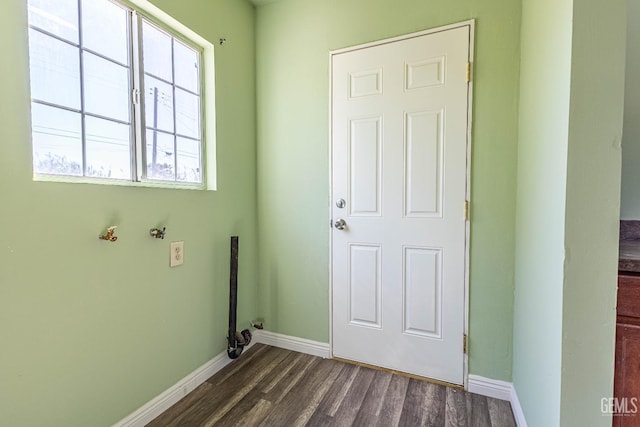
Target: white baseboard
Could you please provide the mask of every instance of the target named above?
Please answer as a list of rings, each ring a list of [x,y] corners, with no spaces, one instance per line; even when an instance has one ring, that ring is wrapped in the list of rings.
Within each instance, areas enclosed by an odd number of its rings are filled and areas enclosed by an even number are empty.
[[[502,400],[510,401],[511,396],[512,384],[508,382],[497,380],[487,378],[471,374],[470,373],[468,381],[468,391],[474,393]]]
[[[470,374],[468,380],[468,391],[477,394],[502,400],[510,401],[517,427],[527,427],[527,423],[520,403],[518,399],[516,391],[512,383],[483,377],[476,375]]]
[[[204,382],[213,375],[233,361],[228,356],[226,350],[192,372],[165,391],[123,419],[113,425],[112,427],[142,427],[146,425]]]
[[[331,353],[329,344],[291,336],[284,335],[263,330],[256,330],[253,335],[253,340],[256,342],[282,348],[325,358],[331,357]]]
[[[513,413],[516,423],[517,427],[527,427],[527,424],[522,407],[519,400],[515,387],[512,386],[511,393],[511,397],[510,401]]]

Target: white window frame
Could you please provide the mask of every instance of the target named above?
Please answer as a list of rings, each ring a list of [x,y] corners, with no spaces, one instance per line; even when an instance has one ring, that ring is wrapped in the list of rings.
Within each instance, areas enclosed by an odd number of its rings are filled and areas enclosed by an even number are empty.
[[[214,51],[213,44],[146,0],[109,0],[128,10],[131,15],[129,22],[130,78],[131,95],[130,113],[132,140],[130,149],[131,173],[131,180],[48,174],[33,173],[33,181],[47,181],[149,187],[173,188],[197,190],[216,190],[215,126]],[[193,183],[152,179],[146,178],[146,150],[144,149],[146,128],[144,110],[144,73],[142,53],[142,25],[143,19],[196,51],[200,54],[199,80],[200,92],[200,141],[201,183]],[[80,79],[84,72],[81,68]],[[48,105],[45,101],[40,104]],[[177,134],[175,127],[173,132]]]

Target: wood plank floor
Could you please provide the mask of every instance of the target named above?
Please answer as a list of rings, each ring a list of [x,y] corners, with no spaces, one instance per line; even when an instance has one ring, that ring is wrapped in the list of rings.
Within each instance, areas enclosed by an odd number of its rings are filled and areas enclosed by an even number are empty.
[[[166,426],[266,426],[270,427],[291,426],[372,426],[391,427],[395,426],[500,427],[513,427],[515,423],[509,403],[451,388],[372,369],[259,344],[255,344],[237,360],[227,366],[150,423],[149,427]]]

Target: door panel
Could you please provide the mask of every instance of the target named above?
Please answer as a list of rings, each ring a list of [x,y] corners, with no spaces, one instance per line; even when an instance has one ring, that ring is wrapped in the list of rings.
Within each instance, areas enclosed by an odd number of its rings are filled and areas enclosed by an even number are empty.
[[[350,132],[350,149],[349,164],[350,186],[349,190],[351,211],[352,216],[380,216],[381,184],[382,155],[381,150],[381,117],[351,121]]]
[[[405,213],[407,217],[441,216],[442,182],[441,174],[443,170],[442,160],[442,119],[444,115],[442,110],[435,112],[419,112],[406,114],[405,151],[406,162],[405,169]]]
[[[441,250],[428,248],[405,248],[404,277],[404,333],[437,339],[441,339],[441,303],[442,283]]]
[[[337,54],[332,57],[332,220],[344,219],[344,229],[332,228],[332,347],[335,356],[459,384],[463,383],[463,349],[465,285],[466,229],[464,214],[467,163],[468,87],[466,72],[469,55],[470,25]]]
[[[372,245],[350,245],[350,255],[349,266],[350,272],[349,283],[350,319],[352,324],[381,328],[381,264],[380,247]]]

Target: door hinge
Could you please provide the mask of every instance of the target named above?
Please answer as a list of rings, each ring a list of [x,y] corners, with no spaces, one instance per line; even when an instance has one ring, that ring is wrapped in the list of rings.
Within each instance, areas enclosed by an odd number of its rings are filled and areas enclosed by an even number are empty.
[[[469,221],[470,211],[470,202],[467,200],[465,200],[464,205],[464,219],[465,221]]]
[[[466,79],[467,83],[471,82],[471,69],[472,67],[471,62],[467,62],[466,69]]]
[[[468,347],[467,340],[467,334],[463,334],[463,353],[466,354],[467,354]]]

